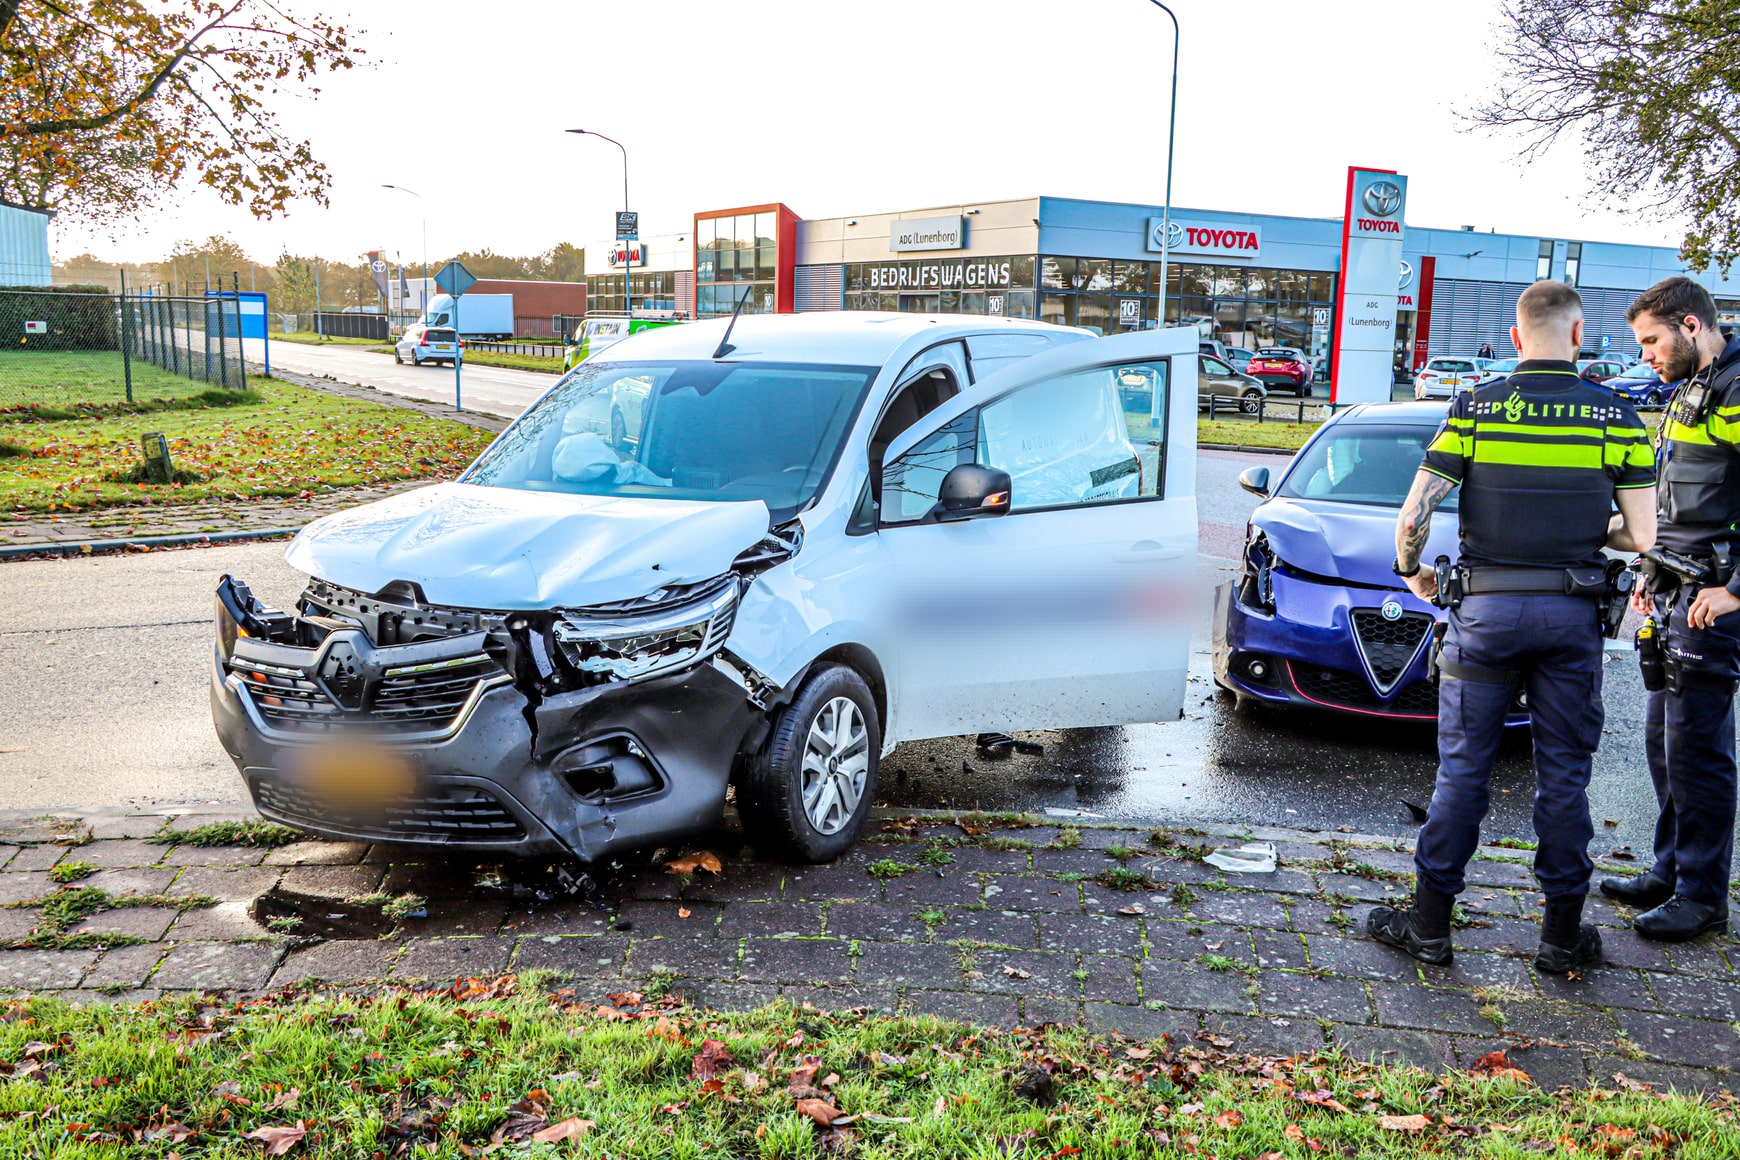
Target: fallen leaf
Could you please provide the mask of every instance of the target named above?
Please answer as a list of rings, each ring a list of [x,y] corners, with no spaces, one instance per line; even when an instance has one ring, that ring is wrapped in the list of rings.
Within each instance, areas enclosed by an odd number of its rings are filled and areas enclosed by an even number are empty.
[[[723,1041],[708,1039],[703,1041],[699,1050],[693,1059],[691,1067],[691,1079],[704,1082],[720,1077],[734,1066],[736,1061]]]
[[[1010,964],[1004,964],[1002,969],[1007,977],[1019,979],[1031,979],[1031,972],[1017,968]]]
[[[531,1138],[534,1142],[545,1143],[559,1142],[567,1140],[577,1140],[596,1126],[594,1121],[575,1117],[571,1117],[534,1133]]]
[[[1532,1083],[1532,1079],[1523,1071],[1515,1067],[1508,1059],[1504,1051],[1500,1050],[1487,1053],[1478,1058],[1468,1069],[1471,1074],[1485,1078],[1513,1080],[1524,1083]]]
[[[688,908],[679,908],[678,913],[680,919],[687,919],[691,917],[692,913]]]
[[[1636,861],[1636,855],[1628,850],[1611,850],[1609,856],[1617,860],[1632,861]]]
[[[1122,916],[1140,916],[1145,914],[1145,908],[1139,904],[1132,904],[1117,908],[1116,913]]]
[[[809,1056],[799,1065],[793,1069],[788,1085],[788,1089],[793,1090],[800,1088],[813,1087],[821,1065],[819,1059],[813,1056]]]
[[[1270,1151],[1259,1155],[1255,1160],[1284,1160],[1283,1153],[1276,1151]]]
[[[294,1110],[301,1094],[299,1088],[291,1088],[278,1094],[261,1109],[265,1111],[270,1111],[284,1109]]]
[[[666,863],[665,870],[667,874],[691,874],[702,868],[715,875],[722,873],[722,864],[717,855],[710,851],[702,852],[676,859]]]
[[[1345,833],[1351,833],[1355,832],[1354,827],[1347,825],[1342,825],[1337,827],[1338,832]]]
[[[1410,1132],[1418,1132],[1431,1125],[1431,1120],[1423,1114],[1414,1114],[1410,1115],[1379,1115],[1378,1120],[1379,1127],[1386,1130]]]
[[[1212,1121],[1217,1126],[1223,1128],[1232,1128],[1242,1125],[1244,1118],[1238,1109],[1232,1108],[1217,1114]]]
[[[1614,1124],[1608,1123],[1596,1127],[1596,1134],[1617,1143],[1628,1143],[1636,1137],[1636,1129],[1630,1128],[1621,1128]]]
[[[820,1126],[827,1127],[842,1115],[840,1110],[819,1099],[799,1099],[795,1106],[798,1113],[807,1117]]]
[[[1304,1133],[1297,1123],[1289,1122],[1283,1130],[1283,1135],[1287,1138],[1296,1141],[1302,1142],[1304,1138]]]
[[[1616,828],[1619,824],[1618,819],[1603,818],[1603,825],[1610,828]]]
[[[295,1126],[265,1126],[243,1134],[245,1138],[258,1140],[266,1145],[264,1155],[269,1156],[277,1156],[286,1154],[305,1137],[306,1131],[305,1122],[299,1121]]]
[[[742,1086],[746,1092],[753,1092],[764,1086],[766,1081],[756,1072],[747,1070],[742,1073]]]
[[[1325,1089],[1321,1089],[1311,1092],[1295,1092],[1296,1098],[1308,1103],[1344,1113],[1348,1113],[1349,1109],[1333,1097],[1332,1093]]]

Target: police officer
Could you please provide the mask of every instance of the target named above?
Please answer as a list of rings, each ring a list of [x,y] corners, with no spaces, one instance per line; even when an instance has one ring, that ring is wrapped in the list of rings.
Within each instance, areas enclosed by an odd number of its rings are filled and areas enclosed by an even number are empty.
[[[1439,767],[1433,799],[1416,848],[1417,889],[1410,909],[1374,908],[1367,933],[1430,964],[1451,962],[1451,912],[1488,807],[1491,774],[1506,716],[1523,690],[1531,716],[1537,785],[1535,874],[1547,901],[1536,969],[1560,974],[1601,959],[1600,934],[1580,921],[1593,867],[1586,848],[1593,834],[1586,791],[1603,721],[1601,694],[1602,620],[1615,586],[1602,547],[1645,551],[1654,540],[1654,466],[1645,428],[1631,407],[1606,389],[1581,380],[1573,361],[1583,339],[1582,303],[1576,291],[1563,283],[1541,280],[1522,293],[1511,335],[1522,360],[1508,379],[1458,395],[1430,446],[1398,520],[1395,570],[1423,600],[1439,594],[1437,576],[1420,564],[1433,510],[1460,484],[1460,561],[1448,577],[1449,624],[1440,662]],[[1621,522],[1609,527],[1615,499]]]
[[[1725,926],[1736,804],[1734,694],[1740,670],[1740,580],[1733,559],[1740,550],[1740,342],[1723,340],[1710,292],[1686,277],[1670,277],[1644,292],[1627,313],[1643,354],[1665,382],[1678,383],[1658,435],[1660,547],[1688,559],[1706,573],[1700,581],[1688,581],[1660,567],[1652,571],[1653,600],[1634,598],[1634,606],[1666,626],[1662,645],[1667,687],[1649,693],[1645,747],[1659,807],[1652,869],[1636,878],[1604,878],[1601,893],[1644,911],[1633,922],[1640,936],[1679,942]]]

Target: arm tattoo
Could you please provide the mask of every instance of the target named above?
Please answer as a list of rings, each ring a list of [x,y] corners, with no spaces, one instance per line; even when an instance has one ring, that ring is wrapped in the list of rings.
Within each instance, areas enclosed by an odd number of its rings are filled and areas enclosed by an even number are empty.
[[[1398,562],[1405,571],[1418,562],[1429,536],[1432,513],[1457,484],[1424,469],[1418,472],[1398,518],[1396,537]]]

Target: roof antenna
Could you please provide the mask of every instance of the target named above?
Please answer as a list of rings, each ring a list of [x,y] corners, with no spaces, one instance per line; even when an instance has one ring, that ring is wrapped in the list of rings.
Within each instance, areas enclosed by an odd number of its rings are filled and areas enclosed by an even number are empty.
[[[735,307],[726,331],[711,357],[717,360],[737,349],[728,341],[732,330],[753,287],[746,286]]]

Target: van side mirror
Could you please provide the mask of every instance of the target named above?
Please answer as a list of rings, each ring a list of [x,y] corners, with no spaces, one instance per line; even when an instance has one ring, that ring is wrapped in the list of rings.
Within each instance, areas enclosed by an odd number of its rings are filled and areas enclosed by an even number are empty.
[[[1250,467],[1241,472],[1238,478],[1239,485],[1246,491],[1261,498],[1269,498],[1270,469],[1266,467]]]
[[[959,464],[945,475],[939,490],[939,500],[925,517],[925,523],[954,522],[1006,515],[1010,509],[1012,494],[1012,479],[1006,471],[977,464]]]

